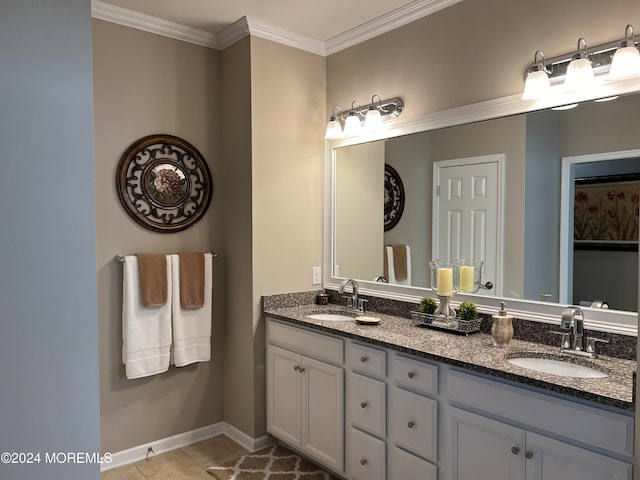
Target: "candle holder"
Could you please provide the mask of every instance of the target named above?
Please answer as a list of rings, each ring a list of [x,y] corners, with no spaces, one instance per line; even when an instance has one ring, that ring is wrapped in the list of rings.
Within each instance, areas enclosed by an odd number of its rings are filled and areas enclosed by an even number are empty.
[[[452,319],[456,317],[456,312],[450,301],[451,297],[457,293],[458,283],[458,273],[457,262],[445,262],[436,260],[428,263],[431,271],[431,289],[437,294],[439,301],[439,305],[433,315],[437,317],[443,317],[447,320]]]
[[[462,293],[476,293],[480,287],[481,277],[483,264],[484,262],[480,260],[460,260],[456,262],[456,267],[458,271],[457,277],[458,281],[458,291]]]

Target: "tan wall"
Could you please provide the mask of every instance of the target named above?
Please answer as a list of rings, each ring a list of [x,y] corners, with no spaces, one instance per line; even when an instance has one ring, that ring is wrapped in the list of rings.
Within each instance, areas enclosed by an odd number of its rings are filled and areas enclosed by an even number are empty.
[[[633,0],[613,0],[605,2],[594,0],[538,0],[530,2],[503,0],[467,0],[415,22],[368,41],[327,57],[327,119],[332,106],[348,107],[354,99],[368,104],[372,94],[378,94],[385,98],[401,96],[405,103],[405,118],[522,92],[524,71],[533,60],[534,52],[540,48],[547,58],[574,51],[579,37],[584,37],[591,46],[613,41],[623,37],[625,25],[640,17],[640,4]]]
[[[221,391],[223,370],[223,281],[221,263],[214,261],[213,353],[211,362],[179,368],[171,367],[167,373],[142,379],[126,380],[121,358],[122,336],[121,322],[122,288],[122,266],[113,262],[114,255],[141,252],[214,251],[220,249],[221,207],[224,203],[216,188],[222,183],[219,168],[218,74],[220,52],[94,19],[93,26],[95,132],[95,178],[99,335],[101,428],[102,450],[113,452],[215,423],[223,419]],[[197,225],[179,233],[165,234],[150,231],[136,224],[122,208],[117,197],[114,180],[118,162],[124,150],[139,137],[156,133],[168,133],[184,138],[198,148],[208,162],[214,181],[213,201],[207,213]]]
[[[222,52],[221,57],[221,108],[225,113],[221,127],[222,137],[220,199],[224,207],[223,220],[225,287],[226,322],[224,392],[220,392],[224,399],[225,421],[249,435],[254,435],[253,419],[254,415],[253,406],[254,387],[252,374],[255,362],[252,347],[253,332],[252,275],[252,203],[251,86],[251,66],[250,41],[248,36]]]
[[[322,137],[326,123],[324,112],[326,86],[325,81],[325,58],[262,39],[251,37],[252,138],[253,150],[252,173],[253,238],[253,335],[255,403],[252,411],[238,412],[233,417],[255,415],[253,433],[257,436],[265,432],[265,348],[264,323],[261,313],[260,299],[261,295],[313,289],[311,279],[312,267],[322,265],[323,160],[324,152]],[[231,412],[225,411],[225,416],[231,419]]]

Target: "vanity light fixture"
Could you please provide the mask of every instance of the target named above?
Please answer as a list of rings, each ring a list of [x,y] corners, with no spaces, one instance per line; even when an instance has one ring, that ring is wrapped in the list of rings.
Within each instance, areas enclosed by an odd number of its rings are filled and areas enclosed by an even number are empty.
[[[578,47],[577,51],[574,55],[572,60],[567,67],[567,71],[564,83],[564,87],[566,91],[586,90],[594,86],[595,82],[595,78],[591,61],[588,56],[586,40],[581,37],[578,41]]]
[[[622,79],[634,76],[640,75],[640,54],[634,40],[633,26],[629,24],[625,29],[625,38],[618,43],[618,47],[613,57],[609,74],[609,78],[613,80]]]
[[[359,107],[359,102],[353,100],[351,109],[348,113],[347,119],[345,121],[344,132],[344,136],[348,136],[347,137],[359,135],[361,132],[361,128],[360,117],[353,105],[357,103]]]
[[[401,98],[397,97],[386,100],[381,100],[379,95],[373,95],[371,104],[361,106],[358,101],[353,101],[350,110],[343,111],[337,106],[332,109],[332,113],[325,132],[325,139],[337,139],[357,135],[361,133],[372,133],[381,130],[384,126],[384,121],[389,118],[397,118],[404,109],[404,104]],[[344,131],[341,125],[344,123]]]
[[[534,57],[534,61],[525,71],[525,87],[522,100],[535,100],[542,99],[555,93],[567,93],[583,91],[593,87],[597,88],[600,84],[605,85],[634,76],[640,76],[640,56],[639,45],[634,38],[632,25],[626,25],[625,39],[587,48],[586,40],[581,37],[578,41],[577,51],[567,53],[551,58],[547,58],[538,50]],[[537,94],[535,86],[539,81],[546,93]],[[543,82],[545,73],[551,86],[549,90]],[[565,84],[555,89],[554,85]]]
[[[528,69],[525,82],[525,86],[522,98],[524,100],[534,100],[542,98],[550,92],[551,86],[549,79],[549,72],[546,67],[544,54],[539,50],[534,53],[534,64]],[[537,59],[539,55],[540,60]]]
[[[364,128],[366,132],[375,132],[383,129],[384,125],[382,118],[380,105],[381,101],[380,97],[377,95],[373,95],[371,99],[371,104],[368,109],[365,118]],[[378,105],[375,105],[374,102],[375,97],[379,98],[378,99]]]
[[[335,105],[332,110],[332,115],[330,116],[330,120],[327,125],[324,139],[331,139],[342,138],[343,134],[342,127],[338,119],[338,114],[337,116],[335,112],[337,108],[341,114],[341,109]]]

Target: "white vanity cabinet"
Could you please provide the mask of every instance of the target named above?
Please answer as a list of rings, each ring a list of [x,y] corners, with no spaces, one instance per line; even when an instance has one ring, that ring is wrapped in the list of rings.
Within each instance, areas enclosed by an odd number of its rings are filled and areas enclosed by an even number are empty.
[[[297,448],[331,469],[341,473],[344,468],[344,370],[341,366],[343,362],[344,340],[327,335],[319,334],[269,320],[267,334],[267,431],[283,441]]]
[[[483,378],[451,370],[448,380],[448,395],[450,404],[447,408],[446,431],[452,480],[632,480],[633,416],[587,406],[548,395],[540,394]]]

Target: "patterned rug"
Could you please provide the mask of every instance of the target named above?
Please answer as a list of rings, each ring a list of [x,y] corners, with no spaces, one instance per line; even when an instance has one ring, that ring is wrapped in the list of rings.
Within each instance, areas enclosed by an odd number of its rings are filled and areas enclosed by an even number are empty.
[[[223,465],[210,467],[207,472],[217,480],[337,480],[337,478],[324,471],[309,461],[278,445],[274,445],[244,456]]]

